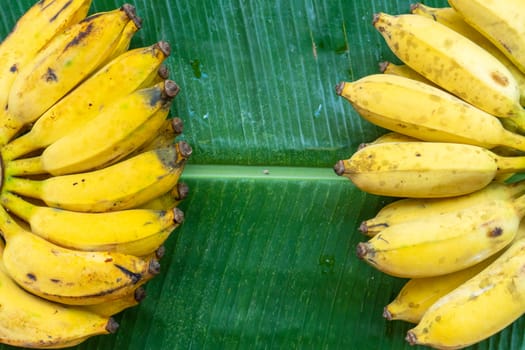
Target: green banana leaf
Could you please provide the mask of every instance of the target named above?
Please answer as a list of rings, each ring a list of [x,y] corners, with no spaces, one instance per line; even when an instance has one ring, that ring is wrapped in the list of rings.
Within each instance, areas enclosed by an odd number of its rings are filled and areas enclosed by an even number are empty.
[[[183,89],[174,102],[172,114],[185,120],[185,132],[179,137],[192,145],[194,152],[182,178],[190,187],[190,196],[180,205],[186,215],[185,222],[168,241],[161,274],[146,285],[147,297],[140,305],[115,316],[121,327],[115,334],[92,338],[75,348],[93,350],[116,349],[412,349],[404,339],[410,324],[398,321],[386,321],[382,316],[383,307],[394,298],[405,281],[378,272],[355,257],[355,245],[365,238],[356,230],[361,221],[372,216],[391,199],[365,194],[354,187],[347,179],[336,176],[332,169],[337,160],[349,157],[360,143],[372,140],[385,131],[361,119],[348,104],[335,94],[334,87],[341,80],[352,80],[378,71],[378,62],[385,60],[397,61],[371,23],[373,13],[381,11],[394,14],[409,12],[410,1],[362,0],[295,0],[287,1],[247,0],[131,0],[143,22],[143,27],[133,39],[132,47],[144,46],[165,39],[172,44],[172,54],[168,60],[170,75]],[[525,349],[523,317],[503,331],[470,349]],[[0,36],[5,37],[17,19],[35,0],[2,1]],[[110,10],[123,4],[115,0],[93,0],[92,12]],[[446,6],[446,0],[425,1],[429,6]]]

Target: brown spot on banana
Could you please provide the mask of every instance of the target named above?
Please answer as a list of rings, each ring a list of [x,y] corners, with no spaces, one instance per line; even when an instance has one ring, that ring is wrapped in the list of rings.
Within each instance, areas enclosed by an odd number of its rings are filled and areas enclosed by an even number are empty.
[[[502,86],[508,86],[509,84],[508,78],[500,73],[501,72],[493,71],[495,72],[491,72],[491,78],[498,84]]]
[[[503,229],[500,227],[496,227],[494,228],[488,232],[488,236],[491,237],[497,237],[502,235],[503,233]]]

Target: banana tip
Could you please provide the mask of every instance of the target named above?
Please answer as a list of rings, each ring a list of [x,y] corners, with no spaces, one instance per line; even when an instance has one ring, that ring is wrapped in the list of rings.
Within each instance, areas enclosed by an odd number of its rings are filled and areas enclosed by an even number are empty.
[[[192,149],[190,145],[186,142],[184,141],[180,141],[178,144],[178,146],[181,156],[185,158],[189,158],[190,157],[192,153]]]
[[[142,19],[139,17],[137,15],[135,6],[132,5],[128,3],[126,3],[121,6],[121,10],[128,16],[130,20],[134,22],[135,25],[139,30],[142,26]]]
[[[410,330],[409,330],[406,335],[405,339],[410,345],[414,345],[418,344],[417,336]]]
[[[142,286],[141,286],[137,288],[134,293],[134,297],[135,301],[140,302],[145,299],[147,294],[146,293],[145,288]]]
[[[393,319],[393,315],[392,314],[388,309],[386,306],[383,311],[383,314],[382,314],[385,319],[389,320],[389,321]]]
[[[180,224],[184,221],[184,212],[180,209],[176,207],[172,209],[173,211],[173,219],[175,223]]]
[[[174,189],[173,194],[176,200],[181,200],[186,199],[189,193],[189,187],[187,183],[183,182],[179,182],[175,188]]]
[[[156,44],[157,46],[165,56],[169,56],[171,52],[171,48],[170,44],[166,41],[160,41]]]
[[[337,175],[342,176],[344,173],[345,169],[344,165],[344,161],[343,160],[339,160],[334,166],[334,171]]]
[[[356,254],[359,259],[364,259],[366,255],[367,255],[369,251],[368,252],[367,244],[363,242],[359,242],[356,248]]]
[[[112,317],[111,316],[108,320],[108,321],[105,328],[107,332],[111,334],[115,333],[118,329],[119,327],[119,323]]]
[[[344,88],[345,82],[340,82],[336,85],[335,90],[336,94],[340,96],[341,96],[342,92]]]
[[[171,99],[175,97],[180,91],[180,87],[172,80],[166,79],[168,80],[165,80],[164,88],[164,92],[167,98]]]
[[[412,13],[418,9],[421,5],[421,3],[417,2],[419,3],[414,3],[409,5],[411,6],[409,8],[411,13]]]
[[[152,258],[149,264],[148,271],[148,272],[153,275],[158,275],[160,272],[160,267],[161,269],[160,263],[157,258]]]
[[[368,231],[368,226],[366,222],[367,221],[363,221],[360,225],[359,227],[359,231],[364,234],[366,234]]]
[[[182,119],[178,117],[174,117],[171,121],[171,126],[173,130],[176,134],[180,134],[183,132],[184,128],[184,124]]]
[[[164,245],[160,245],[155,251],[155,256],[157,259],[158,260],[162,259],[165,255],[166,251],[166,249]]]

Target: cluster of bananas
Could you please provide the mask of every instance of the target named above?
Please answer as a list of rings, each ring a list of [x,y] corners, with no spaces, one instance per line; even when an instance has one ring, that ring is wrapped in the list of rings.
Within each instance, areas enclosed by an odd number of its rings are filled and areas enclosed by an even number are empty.
[[[59,348],[75,345],[94,335],[112,333],[119,327],[112,316],[124,309],[138,304],[144,296],[144,284],[158,274],[165,241],[183,221],[185,215],[177,206],[189,189],[179,179],[192,150],[186,142],[174,139],[182,132],[182,121],[169,115],[172,102],[179,91],[177,84],[170,79],[164,62],[170,53],[169,43],[161,41],[146,47],[130,48],[130,41],[142,25],[133,5],[125,4],[114,10],[90,14],[91,0],[40,0],[24,13],[13,30],[0,44],[0,151],[2,157],[0,203],[0,314],[0,343],[32,348]]]
[[[525,193],[525,181],[516,175],[525,171],[525,71],[525,2],[518,0],[491,1],[477,0],[448,0],[449,7],[434,8],[420,4],[412,4],[410,13],[392,15],[380,12],[374,16],[373,25],[402,64],[380,63],[381,72],[337,85],[336,92],[351,103],[361,117],[390,132],[374,141],[360,146],[349,159],[341,160],[333,167],[337,174],[348,177],[358,188],[369,193],[397,198],[380,210],[375,217],[363,222],[359,229],[370,238],[357,246],[357,256],[388,275],[409,279],[398,295],[385,309],[383,316],[390,320],[402,320],[416,324],[406,335],[407,342],[442,349],[458,349],[481,341],[500,331],[525,313]]]

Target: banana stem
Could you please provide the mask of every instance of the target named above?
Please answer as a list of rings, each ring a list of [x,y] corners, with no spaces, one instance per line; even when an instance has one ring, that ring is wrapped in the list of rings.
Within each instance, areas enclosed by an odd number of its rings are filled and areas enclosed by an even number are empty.
[[[38,198],[40,194],[42,182],[40,181],[32,180],[23,178],[11,177],[7,177],[4,183],[4,191],[11,191],[18,194],[34,198]]]
[[[19,226],[7,212],[3,206],[0,206],[0,234],[6,242],[9,242],[10,238],[17,234],[22,230],[23,230],[21,226]]]
[[[30,175],[43,174],[47,172],[43,169],[41,159],[40,157],[33,157],[31,158],[26,158],[15,160],[8,161],[5,165],[5,174],[13,176],[26,175]]]
[[[505,129],[503,129],[502,145],[505,146],[513,148],[521,151],[525,151],[525,136]]]
[[[506,156],[500,156],[494,155],[497,165],[498,165],[497,174],[501,174],[519,172],[525,172],[525,156],[518,156],[514,157]]]
[[[5,207],[23,220],[28,222],[35,207],[34,205],[30,203],[25,201],[21,198],[16,195],[9,192],[4,192],[1,196],[1,202]]]

